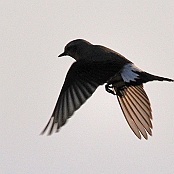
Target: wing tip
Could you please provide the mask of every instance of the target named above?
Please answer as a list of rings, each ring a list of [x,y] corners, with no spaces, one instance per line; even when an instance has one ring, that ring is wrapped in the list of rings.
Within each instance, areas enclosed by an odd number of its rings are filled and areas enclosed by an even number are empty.
[[[152,132],[150,133],[146,131],[146,134],[142,134],[139,130],[139,134],[136,134],[133,130],[134,133],[138,138],[140,141],[142,139],[142,135],[144,139],[147,140],[149,139],[149,136],[152,136]],[[147,133],[148,133],[148,134],[147,135]]]
[[[57,125],[56,123],[54,123],[54,117],[52,115],[48,122],[44,128],[41,132],[40,135],[44,135],[47,131],[48,130],[47,136],[49,136],[52,135],[53,132],[54,132],[54,130],[55,130],[55,132],[57,132],[57,128],[56,129],[54,129],[56,124]],[[50,127],[50,125],[52,126]],[[49,129],[49,127],[51,128]],[[57,126],[56,127],[57,127]],[[49,130],[48,129],[49,129]]]

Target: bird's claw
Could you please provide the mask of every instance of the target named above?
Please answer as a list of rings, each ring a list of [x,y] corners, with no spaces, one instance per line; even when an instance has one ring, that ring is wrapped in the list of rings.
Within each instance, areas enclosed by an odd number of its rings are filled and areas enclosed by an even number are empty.
[[[105,90],[109,93],[114,94],[112,95],[116,95],[116,94],[113,89],[113,86],[108,84],[105,85]]]

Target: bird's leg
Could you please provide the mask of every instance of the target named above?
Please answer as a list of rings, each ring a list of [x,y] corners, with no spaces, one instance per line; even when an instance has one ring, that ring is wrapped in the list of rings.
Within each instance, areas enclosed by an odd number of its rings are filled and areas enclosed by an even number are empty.
[[[126,85],[124,81],[120,75],[118,74],[116,75],[109,80],[105,86],[106,91],[109,93],[113,94],[114,95],[118,95],[116,96],[122,97],[124,94],[125,88],[126,90]]]
[[[122,97],[124,94],[124,90],[126,89],[125,85],[124,87],[120,87],[116,88],[117,87],[113,88],[115,87],[111,84],[106,84],[105,86],[105,90],[109,93],[113,94],[114,95],[118,95],[116,96]]]
[[[116,95],[116,94],[113,89],[113,86],[110,84],[106,84],[105,86],[105,90],[109,93],[114,94],[112,95]]]

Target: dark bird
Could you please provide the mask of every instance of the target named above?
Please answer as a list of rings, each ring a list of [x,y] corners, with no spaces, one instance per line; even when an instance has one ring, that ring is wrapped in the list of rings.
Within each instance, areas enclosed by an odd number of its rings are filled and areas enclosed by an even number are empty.
[[[168,78],[161,77],[147,73],[136,66],[129,60],[120,54],[106,47],[99,45],[94,45],[87,41],[82,39],[78,39],[70,42],[66,45],[63,53],[57,57],[70,56],[76,60],[71,66],[66,76],[65,81],[62,88],[55,107],[50,119],[41,134],[44,134],[48,128],[48,136],[54,132],[58,132],[59,128],[63,126],[66,122],[81,105],[92,95],[99,85],[105,84],[105,88],[107,92],[111,94],[116,95],[121,108],[124,115],[130,127],[136,136],[140,139],[142,134],[145,139],[148,139],[147,133],[152,136],[152,125],[151,121],[152,117],[152,112],[150,102],[148,97],[146,93],[143,88],[143,83],[155,80],[162,81],[166,81],[173,82],[173,80]]]

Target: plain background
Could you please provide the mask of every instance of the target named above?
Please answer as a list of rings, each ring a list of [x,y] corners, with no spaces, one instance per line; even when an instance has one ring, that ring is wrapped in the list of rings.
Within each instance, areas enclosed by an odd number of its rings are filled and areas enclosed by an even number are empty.
[[[173,174],[174,170],[174,84],[166,82],[156,82],[145,84],[145,89],[150,99],[153,111],[153,136],[146,141],[137,139],[128,126],[115,97],[105,92],[104,86],[99,87],[93,96],[83,105],[60,131],[60,132],[49,137],[39,135],[51,115],[66,74],[74,60],[70,57],[56,58],[63,50],[64,46],[71,40],[79,38],[85,39],[95,44],[101,44],[113,49],[127,57],[142,69],[157,75],[174,78],[174,0],[153,0],[141,1],[137,0],[103,1],[90,0],[86,1],[54,0],[32,0],[28,1],[18,0],[0,0],[0,7],[0,93],[1,97],[0,110],[0,173],[5,174],[89,174],[111,174],[116,173],[125,174],[132,173],[137,174],[141,173],[146,174]]]

